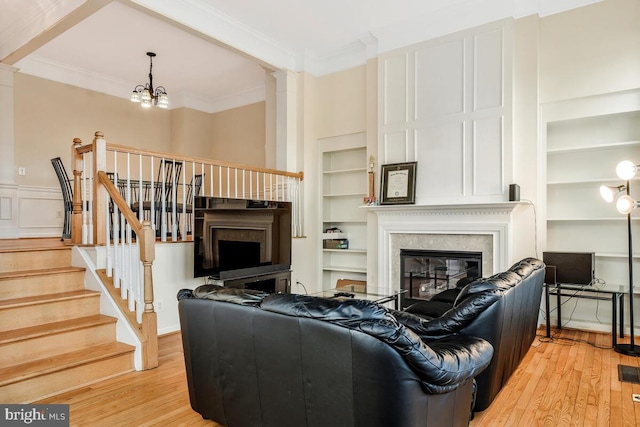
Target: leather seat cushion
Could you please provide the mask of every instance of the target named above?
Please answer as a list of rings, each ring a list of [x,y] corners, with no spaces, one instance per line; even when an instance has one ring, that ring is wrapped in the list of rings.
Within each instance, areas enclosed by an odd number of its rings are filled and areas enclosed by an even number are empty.
[[[453,307],[453,304],[448,302],[429,300],[431,301],[423,301],[413,304],[405,309],[406,312],[418,315],[427,317],[436,318],[441,316]]]

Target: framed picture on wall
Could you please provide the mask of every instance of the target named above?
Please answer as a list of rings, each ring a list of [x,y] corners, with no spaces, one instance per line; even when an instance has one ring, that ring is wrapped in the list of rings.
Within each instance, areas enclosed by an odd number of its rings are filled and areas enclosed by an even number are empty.
[[[405,163],[400,163],[381,165],[381,190],[380,205],[405,204],[415,204],[415,194],[416,172],[417,162],[407,162]]]

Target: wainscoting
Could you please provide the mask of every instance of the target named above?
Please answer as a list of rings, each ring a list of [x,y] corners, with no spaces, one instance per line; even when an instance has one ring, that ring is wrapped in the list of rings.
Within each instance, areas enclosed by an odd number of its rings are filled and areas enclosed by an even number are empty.
[[[61,236],[64,216],[64,210],[62,194],[58,187],[14,186],[3,185],[0,189],[0,238],[17,238],[50,237]]]

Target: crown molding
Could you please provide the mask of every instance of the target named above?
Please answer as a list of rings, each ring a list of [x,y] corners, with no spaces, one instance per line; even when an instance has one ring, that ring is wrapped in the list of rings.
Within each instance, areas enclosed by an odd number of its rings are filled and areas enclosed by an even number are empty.
[[[208,113],[215,113],[256,103],[265,101],[266,97],[266,87],[263,85],[212,100],[203,98],[191,93],[179,93],[175,96],[171,94],[171,109],[183,107],[189,108]]]
[[[366,64],[367,60],[376,57],[380,54],[427,40],[434,39],[466,29],[505,19],[516,19],[531,15],[548,16],[602,1],[604,0],[568,0],[561,2],[554,0],[541,0],[535,3],[528,0],[501,0],[497,7],[496,0],[470,0],[459,2],[448,7],[425,15],[419,15],[405,21],[379,29],[338,50],[323,53],[308,51],[301,52],[296,55],[295,70],[307,72],[315,76],[327,75]]]
[[[131,2],[188,27],[202,34],[218,41],[226,47],[249,56],[270,68],[277,69],[293,69],[295,65],[295,53],[286,47],[248,26],[216,9],[203,0],[182,0],[178,2],[171,0],[128,0]]]
[[[17,63],[19,72],[30,75],[109,95],[128,100],[133,86],[130,82],[119,80],[104,74],[90,72],[84,69],[70,66],[34,55],[31,55]],[[185,107],[208,113],[213,113],[258,102],[265,101],[265,86],[260,86],[215,99],[204,98],[192,93],[171,93],[170,98],[170,109]]]

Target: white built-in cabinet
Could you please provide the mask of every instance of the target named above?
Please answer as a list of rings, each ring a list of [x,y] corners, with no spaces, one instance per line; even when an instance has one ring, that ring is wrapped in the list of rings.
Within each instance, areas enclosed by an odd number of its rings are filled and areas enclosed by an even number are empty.
[[[366,281],[367,253],[367,221],[366,210],[362,209],[363,199],[367,196],[368,182],[366,139],[366,133],[357,133],[319,140],[319,156],[321,163],[320,169],[322,174],[320,197],[322,232],[330,228],[337,228],[343,232],[339,234],[333,233],[330,237],[348,239],[349,249],[322,249],[322,285],[324,290],[334,288],[338,279],[350,279]]]
[[[640,91],[636,90],[562,101],[542,105],[543,138],[546,142],[546,251],[592,252],[596,254],[595,276],[611,284],[628,284],[627,216],[618,213],[614,203],[606,203],[600,196],[599,189],[601,185],[617,186],[625,183],[616,176],[615,169],[620,160],[629,160],[640,165]],[[632,212],[632,228],[635,239],[634,260],[636,272],[640,266],[640,213],[637,209]],[[640,201],[640,175],[630,183],[632,198]]]

